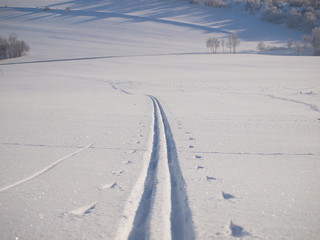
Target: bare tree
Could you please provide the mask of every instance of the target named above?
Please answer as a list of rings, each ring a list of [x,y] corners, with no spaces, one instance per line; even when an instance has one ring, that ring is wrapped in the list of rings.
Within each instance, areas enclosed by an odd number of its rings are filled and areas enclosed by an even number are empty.
[[[209,48],[212,52],[212,53],[216,53],[219,46],[220,46],[220,42],[219,39],[215,38],[211,38],[209,39],[208,39],[206,43],[208,49]]]
[[[230,46],[230,50],[231,52],[231,48],[232,46],[232,48],[234,55],[236,51],[236,47],[240,45],[240,40],[236,32],[232,32],[229,37],[230,42],[229,40],[231,46]]]
[[[300,55],[304,49],[303,44],[299,42],[295,42],[297,43],[294,43],[294,45],[297,55]]]
[[[227,37],[226,44],[226,45],[229,49],[230,55],[232,52],[232,41],[230,37],[228,39]]]
[[[293,46],[293,40],[289,38],[287,41],[287,45],[289,49]]]
[[[312,47],[312,38],[310,34],[305,35],[303,37],[304,47],[307,48],[308,48]]]
[[[320,27],[317,27],[313,29],[311,35],[311,39],[313,48],[316,49],[320,49]]]
[[[265,51],[267,47],[264,41],[260,41],[257,46],[257,49],[260,51]]]
[[[0,38],[0,59],[3,59],[8,58],[8,54],[9,44],[8,40],[1,37]]]
[[[223,54],[225,51],[225,43],[226,43],[225,39],[221,39],[220,42],[221,45],[223,49]]]

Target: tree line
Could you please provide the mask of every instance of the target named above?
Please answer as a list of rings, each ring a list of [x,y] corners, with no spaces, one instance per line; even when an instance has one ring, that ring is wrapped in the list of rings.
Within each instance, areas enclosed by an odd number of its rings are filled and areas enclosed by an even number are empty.
[[[228,37],[229,38],[223,39],[213,38],[209,38],[206,43],[207,48],[211,50],[213,52],[211,53],[216,53],[218,48],[221,46],[223,49],[223,53],[225,52],[225,48],[226,46],[229,50],[229,52],[234,54],[236,53],[236,49],[240,44],[240,40],[236,32],[232,32]]]

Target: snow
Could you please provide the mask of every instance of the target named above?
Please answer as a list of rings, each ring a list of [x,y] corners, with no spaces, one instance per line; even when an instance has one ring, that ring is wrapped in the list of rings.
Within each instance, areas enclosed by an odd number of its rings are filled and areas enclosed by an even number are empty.
[[[281,45],[289,38],[299,40],[303,33],[263,22],[254,17],[228,9],[215,9],[192,5],[185,2],[124,0],[98,1],[33,1],[0,0],[0,32],[4,37],[13,32],[32,47],[28,56],[0,61],[0,149],[1,153],[0,172],[0,239],[140,239],[140,230],[151,239],[317,239],[319,234],[320,198],[319,186],[320,174],[320,79],[319,58],[289,55],[277,56],[255,54],[258,41],[264,40]],[[238,54],[207,54],[204,41],[211,36],[226,37],[231,30],[238,30],[242,41]],[[45,12],[37,8],[48,6],[53,10]],[[70,13],[65,12],[66,7],[72,8]],[[144,222],[139,229],[139,218]],[[146,195],[150,189],[152,199]]]

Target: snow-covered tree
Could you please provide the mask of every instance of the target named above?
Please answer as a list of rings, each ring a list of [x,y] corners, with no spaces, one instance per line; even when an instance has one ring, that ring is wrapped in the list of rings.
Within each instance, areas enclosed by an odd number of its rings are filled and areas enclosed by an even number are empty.
[[[0,58],[11,58],[20,57],[24,55],[29,51],[30,47],[23,41],[18,40],[16,35],[15,34],[11,34],[8,39],[0,38]]]

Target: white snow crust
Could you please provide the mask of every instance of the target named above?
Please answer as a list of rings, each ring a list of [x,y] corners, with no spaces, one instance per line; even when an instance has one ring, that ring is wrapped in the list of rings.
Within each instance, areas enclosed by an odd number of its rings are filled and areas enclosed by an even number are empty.
[[[0,239],[298,239],[319,239],[320,230],[320,59],[308,56],[296,56],[291,52],[283,52],[278,56],[255,54],[258,41],[264,40],[275,45],[283,45],[288,38],[299,40],[304,33],[261,21],[254,17],[229,9],[215,9],[192,5],[182,1],[140,0],[77,1],[51,0],[0,0],[0,32],[3,38],[14,32],[32,48],[25,57],[0,61]],[[208,54],[204,42],[210,37],[227,37],[233,30],[238,31],[242,42],[236,54]],[[42,11],[45,6],[50,7],[50,11]]]

